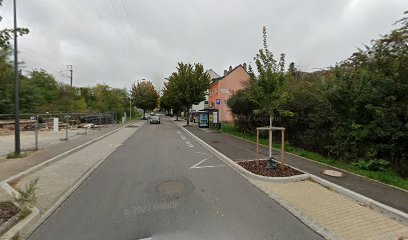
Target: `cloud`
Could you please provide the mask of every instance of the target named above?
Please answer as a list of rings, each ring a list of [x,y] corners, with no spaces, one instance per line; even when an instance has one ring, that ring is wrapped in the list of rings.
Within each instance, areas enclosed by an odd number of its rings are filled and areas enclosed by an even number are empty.
[[[199,62],[221,74],[227,67],[250,61],[262,45],[261,30],[264,25],[268,27],[268,39],[270,48],[275,54],[286,53],[288,62],[293,61],[304,70],[309,70],[331,66],[346,58],[359,47],[393,28],[392,24],[403,16],[403,12],[408,9],[408,2],[404,0],[331,0],[295,0],[281,1],[259,0],[255,1],[243,0],[159,0],[141,1],[119,0],[60,1],[44,0],[20,0],[18,4],[18,17],[19,25],[29,27],[30,34],[19,39],[20,47],[20,58],[25,61],[25,69],[42,68],[56,75],[60,81],[69,81],[60,74],[67,74],[65,65],[72,64],[74,68],[74,86],[85,86],[106,83],[116,87],[129,87],[134,82],[143,78],[150,79],[157,87],[161,88],[163,79],[175,71],[177,62]],[[12,27],[12,10],[11,1],[5,1],[2,10],[3,19],[1,27]]]

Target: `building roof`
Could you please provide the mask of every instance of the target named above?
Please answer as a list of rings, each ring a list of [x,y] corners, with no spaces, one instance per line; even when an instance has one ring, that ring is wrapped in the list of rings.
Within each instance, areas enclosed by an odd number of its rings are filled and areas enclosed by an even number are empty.
[[[246,70],[242,65],[243,64],[240,64],[234,68],[225,75],[221,77],[215,78],[212,79],[212,83],[216,82],[217,81],[221,80],[228,76],[229,74],[233,72],[240,67],[244,69],[246,71],[244,72],[248,72]]]
[[[210,76],[210,80],[211,79],[219,78],[221,76],[217,74],[214,70],[210,69],[206,71],[209,75]]]

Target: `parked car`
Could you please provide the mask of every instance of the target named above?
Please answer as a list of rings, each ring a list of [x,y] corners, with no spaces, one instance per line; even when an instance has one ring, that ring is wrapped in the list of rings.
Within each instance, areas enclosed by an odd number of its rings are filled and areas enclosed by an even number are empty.
[[[152,116],[150,118],[150,124],[160,124],[160,117],[156,115]]]

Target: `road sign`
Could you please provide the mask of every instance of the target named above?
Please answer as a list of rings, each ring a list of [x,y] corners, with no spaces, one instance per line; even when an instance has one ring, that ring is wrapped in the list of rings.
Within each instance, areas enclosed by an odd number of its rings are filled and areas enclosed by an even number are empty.
[[[221,104],[221,100],[220,99],[216,99],[216,105],[220,105]]]

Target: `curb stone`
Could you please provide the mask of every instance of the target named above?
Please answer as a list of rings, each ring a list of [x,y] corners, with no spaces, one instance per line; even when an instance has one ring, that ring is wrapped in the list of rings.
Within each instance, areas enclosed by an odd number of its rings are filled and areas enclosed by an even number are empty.
[[[0,240],[11,240],[16,233],[19,233],[21,239],[25,239],[32,234],[36,228],[40,226],[74,191],[100,166],[120,145],[118,145],[111,149],[111,151],[103,158],[87,171],[58,199],[54,202],[53,206],[49,209],[41,216],[39,209],[34,206],[31,213],[25,218],[20,221],[0,237]],[[28,169],[22,172],[8,178],[0,182],[0,186],[11,196],[17,192],[7,183],[21,178],[41,169],[55,161],[59,160],[85,148],[89,145],[117,132],[122,129],[136,122],[132,122],[109,132],[97,138],[91,140],[81,145],[76,147]],[[143,126],[146,123],[142,123]]]
[[[295,168],[291,166],[290,167],[294,169],[304,173],[304,174],[297,175],[289,177],[269,177],[257,175],[247,170],[234,161],[229,158],[208,144],[183,127],[179,125],[178,126],[180,127],[190,135],[197,141],[201,144],[208,150],[216,156],[226,164],[228,165],[241,175],[245,177],[253,178],[259,180],[263,181],[276,182],[293,182],[302,181],[310,178],[309,174],[299,169]]]
[[[313,161],[311,162],[317,163],[324,166],[335,169],[339,171],[354,175],[365,179],[371,181],[390,187],[408,193],[408,190],[392,185],[373,179],[367,177],[347,170],[343,169],[321,162],[298,155],[293,153],[287,152],[284,153],[287,154],[304,159],[308,161]],[[251,143],[255,143],[253,142],[248,140],[231,134],[223,132],[225,134]],[[280,149],[274,148],[273,149],[280,152]],[[265,147],[267,147],[267,146],[260,144],[261,145]]]
[[[308,177],[302,180],[310,179],[315,182],[357,202],[362,203],[375,210],[380,212],[405,225],[408,226],[408,214],[393,208],[345,188],[309,173],[306,173],[298,176],[308,175]],[[179,126],[207,149],[232,168],[240,174],[250,180],[249,178],[265,181],[276,182],[268,177],[259,176],[252,173],[243,168],[232,160],[205,142],[183,127],[179,125]],[[318,225],[311,220],[304,216],[297,210],[292,207],[275,194],[269,195],[276,201],[309,227],[327,239],[342,239],[336,236],[328,230]],[[301,180],[287,181],[285,179],[281,182],[292,182],[299,181]],[[255,178],[251,175],[257,176]]]
[[[122,129],[134,123],[130,123],[123,126],[104,134],[104,135],[98,137],[78,146],[60,154],[47,160],[19,173],[8,178],[0,182],[10,182],[26,176],[32,173],[33,172],[37,171],[54,162],[70,155],[86,147],[91,144],[100,140]]]

